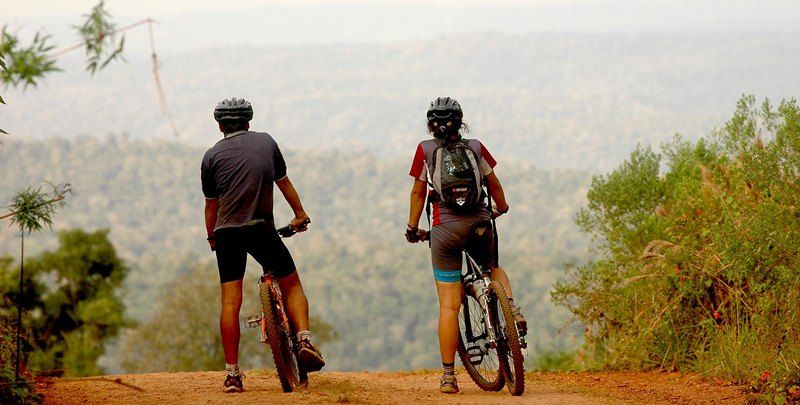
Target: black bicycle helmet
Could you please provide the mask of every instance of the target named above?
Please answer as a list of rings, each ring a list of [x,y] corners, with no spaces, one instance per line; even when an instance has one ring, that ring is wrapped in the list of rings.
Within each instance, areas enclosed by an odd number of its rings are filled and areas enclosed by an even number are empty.
[[[232,98],[230,99],[226,99],[220,102],[216,107],[214,111],[214,117],[217,122],[220,122],[228,120],[233,121],[245,121],[249,122],[253,116],[253,109],[249,101],[242,99]]]
[[[454,99],[450,97],[438,97],[430,103],[427,113],[427,118],[429,122],[438,119],[451,119],[460,120],[463,116],[463,112],[459,103]]]

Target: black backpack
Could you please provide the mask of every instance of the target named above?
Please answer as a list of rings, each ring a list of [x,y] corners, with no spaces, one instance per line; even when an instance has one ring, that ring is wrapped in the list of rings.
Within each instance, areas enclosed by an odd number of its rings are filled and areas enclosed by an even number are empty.
[[[483,197],[483,177],[480,166],[480,158],[473,148],[469,146],[467,140],[448,141],[436,139],[437,145],[432,153],[432,165],[429,175],[431,186],[435,191],[442,202],[455,211],[460,212],[473,211],[481,205]]]

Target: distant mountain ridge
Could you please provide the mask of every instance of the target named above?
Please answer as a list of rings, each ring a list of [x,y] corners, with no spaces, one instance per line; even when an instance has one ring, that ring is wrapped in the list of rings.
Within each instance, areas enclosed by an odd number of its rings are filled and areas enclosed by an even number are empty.
[[[340,148],[365,150],[387,158],[405,157],[424,136],[424,112],[429,100],[441,94],[460,99],[473,135],[482,138],[491,150],[505,158],[530,162],[541,168],[608,170],[621,160],[638,143],[657,143],[668,139],[677,131],[691,138],[707,132],[724,120],[739,95],[745,92],[775,99],[797,95],[796,67],[800,65],[800,32],[791,33],[703,34],[648,33],[638,34],[495,34],[447,36],[431,41],[373,44],[281,47],[240,47],[160,55],[166,94],[181,133],[179,140],[196,145],[210,145],[218,136],[210,111],[221,98],[236,96],[251,99],[257,112],[252,127],[273,132],[289,147],[300,149]],[[166,121],[160,114],[147,58],[136,58],[89,78],[76,58],[62,60],[65,72],[52,75],[38,90],[25,92],[14,90],[3,94],[9,106],[0,109],[2,127],[20,137],[44,138],[82,134],[97,136],[125,131],[133,138],[174,139]]]

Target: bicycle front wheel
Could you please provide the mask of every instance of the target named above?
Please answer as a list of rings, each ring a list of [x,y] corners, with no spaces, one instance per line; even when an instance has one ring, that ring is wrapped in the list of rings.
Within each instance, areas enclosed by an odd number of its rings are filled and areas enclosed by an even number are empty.
[[[267,341],[271,349],[278,376],[284,392],[291,392],[305,382],[306,378],[299,365],[293,349],[296,345],[291,329],[282,312],[282,305],[276,292],[279,286],[259,282],[259,292],[263,317],[266,327]]]
[[[501,371],[500,358],[496,347],[491,347],[487,330],[487,321],[479,303],[475,297],[466,292],[462,300],[462,306],[459,316],[459,342],[457,350],[461,361],[470,377],[480,389],[487,391],[500,391],[504,385],[504,381]],[[497,319],[497,310],[494,314],[489,314],[493,318]],[[490,308],[496,308],[496,305],[490,305]],[[492,319],[492,323],[497,321]]]
[[[500,311],[501,315],[497,324],[496,322],[498,334],[498,352],[501,358],[501,369],[508,389],[511,394],[516,396],[521,395],[524,391],[525,380],[524,379],[524,360],[521,349],[521,345],[518,331],[510,303],[501,284],[493,280],[489,287],[490,294]]]

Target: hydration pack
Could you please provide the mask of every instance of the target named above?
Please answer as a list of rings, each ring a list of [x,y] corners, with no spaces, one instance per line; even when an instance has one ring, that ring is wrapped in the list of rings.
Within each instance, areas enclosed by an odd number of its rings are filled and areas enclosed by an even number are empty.
[[[455,211],[462,212],[473,211],[482,204],[483,194],[482,186],[483,180],[480,164],[480,156],[469,144],[468,140],[460,139],[456,141],[447,141],[435,139],[436,145],[431,154],[429,178],[432,186],[440,200]]]

